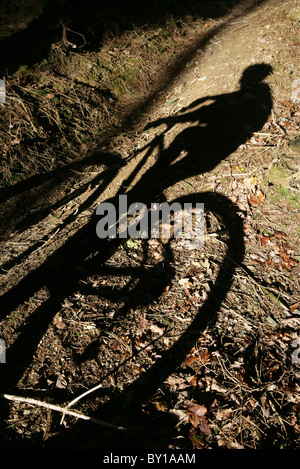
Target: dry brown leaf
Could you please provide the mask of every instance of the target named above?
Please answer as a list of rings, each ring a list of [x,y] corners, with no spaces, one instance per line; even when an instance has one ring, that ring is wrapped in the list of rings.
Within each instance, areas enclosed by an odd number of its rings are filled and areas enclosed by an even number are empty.
[[[233,414],[233,409],[231,408],[227,408],[229,409],[219,409],[216,413],[216,419],[219,421],[221,421],[228,418],[229,417]]]
[[[146,328],[147,329],[149,327],[149,323],[147,319],[146,319],[144,315],[143,315],[140,320],[138,326],[137,334],[135,335],[139,336],[143,334]]]
[[[206,363],[210,358],[210,353],[207,348],[201,355],[200,359],[202,363]]]
[[[189,380],[189,384],[194,387],[197,385],[197,375],[195,375]]]
[[[184,384],[186,388],[186,380],[184,378],[174,375],[172,375],[167,378],[166,383],[172,387],[175,386],[182,386]]]
[[[67,382],[66,378],[63,374],[59,374],[57,378],[57,380],[55,386],[60,389],[65,389],[67,386]]]
[[[151,255],[154,261],[161,262],[163,262],[165,258],[164,256],[165,255],[160,252],[155,251],[151,253]]]
[[[197,355],[193,355],[188,357],[187,358],[184,362],[185,365],[190,365],[196,361],[200,360],[199,359],[199,356]]]
[[[192,285],[189,279],[190,278],[182,278],[184,279],[180,279],[178,283],[180,283],[178,284],[184,288],[184,289],[188,289],[191,288]]]
[[[289,262],[291,258],[284,250],[282,253],[281,251],[281,257],[284,261]]]
[[[255,176],[251,177],[245,178],[244,177],[243,182],[249,189],[254,187],[256,186],[258,181],[257,182],[257,177]]]
[[[200,405],[196,403],[192,403],[188,405],[187,410],[187,416],[190,422],[194,427],[198,427],[202,421],[204,416],[207,412],[207,410],[205,406]]]
[[[296,317],[298,318],[294,317],[296,318],[290,318],[282,320],[282,324],[289,327],[294,329],[299,330],[300,326],[300,318]]]
[[[281,256],[283,259],[281,263],[282,267],[286,270],[288,271],[292,270],[292,268],[296,266],[298,262],[298,261],[294,259],[287,255],[282,255],[283,254],[282,252]]]
[[[153,324],[150,324],[149,328],[153,334],[163,335],[164,331],[163,329]]]
[[[199,361],[201,365],[202,364],[205,363],[209,360],[210,356],[208,349],[206,349],[200,356],[199,353],[195,353],[187,358],[184,363],[188,365],[189,365],[195,362],[195,361]]]
[[[284,232],[276,231],[274,231],[273,235],[274,237],[282,239],[282,238],[286,238],[287,236]]]
[[[179,421],[186,420],[186,415],[184,411],[179,409],[172,409],[168,412],[178,418]]]
[[[253,205],[261,205],[263,202],[265,198],[265,196],[261,190],[259,188],[254,195],[254,193],[250,193],[249,200],[249,202]]]
[[[211,431],[210,427],[209,422],[205,416],[204,416],[200,423],[200,425],[198,427],[202,433],[209,437],[211,436]]]
[[[157,410],[162,411],[164,412],[168,410],[168,406],[163,397],[164,396],[156,396],[153,401],[153,405],[154,403],[157,409]]]
[[[62,318],[58,312],[54,317],[53,320],[53,324],[57,327],[55,328],[62,329],[66,327],[65,323],[64,323]]]
[[[258,238],[261,244],[264,245],[270,244],[271,241],[269,236],[262,235],[261,234]]]

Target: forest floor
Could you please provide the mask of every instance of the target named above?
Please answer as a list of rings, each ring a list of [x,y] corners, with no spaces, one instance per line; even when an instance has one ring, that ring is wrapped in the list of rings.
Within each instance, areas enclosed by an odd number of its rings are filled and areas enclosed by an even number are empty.
[[[116,34],[107,34],[99,52],[85,50],[85,36],[65,27],[62,40],[55,43],[46,59],[31,68],[24,65],[6,78],[7,89],[6,104],[1,106],[1,207],[0,336],[6,348],[5,363],[1,363],[1,444],[3,448],[68,448],[185,450],[204,449],[299,449],[300,280],[299,225],[300,110],[299,23],[295,1],[268,0],[242,2],[219,17],[187,17],[180,22],[172,17],[167,25],[156,28],[136,27]],[[201,249],[187,249],[182,239],[134,238],[103,240],[97,238],[95,210],[102,201],[116,201],[119,194],[135,194],[135,187],[153,188],[161,175],[165,180],[153,201],[196,201],[204,203],[204,235]],[[207,127],[224,122],[224,129],[235,125],[234,103],[241,92],[260,125],[244,139],[238,135],[236,149],[225,136],[215,135],[221,158],[204,169],[197,159],[196,169],[189,170],[189,160],[200,154]],[[266,99],[272,94],[272,106],[268,108],[251,89],[241,88],[241,77],[248,68],[268,70],[260,87]],[[165,175],[159,173],[160,162],[172,152],[176,154]],[[226,100],[228,112],[219,116],[215,104]]]

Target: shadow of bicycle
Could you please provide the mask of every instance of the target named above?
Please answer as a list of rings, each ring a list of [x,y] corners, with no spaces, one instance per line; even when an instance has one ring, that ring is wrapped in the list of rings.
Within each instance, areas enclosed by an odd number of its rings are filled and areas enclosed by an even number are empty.
[[[188,123],[193,124],[177,135],[169,147],[165,147],[164,138],[166,131],[161,132],[149,145],[142,149],[144,157],[119,189],[117,196],[108,201],[118,208],[118,198],[132,182],[149,156],[158,148],[158,160],[127,193],[128,203],[139,202],[149,205],[158,199],[162,200],[164,189],[187,177],[209,171],[226,158],[254,132],[259,130],[265,123],[272,109],[271,89],[262,81],[272,70],[267,64],[258,64],[245,70],[242,76],[239,90],[231,94],[201,98],[178,115],[152,123],[147,127],[155,127],[164,123],[169,130],[177,123]],[[182,362],[202,331],[213,325],[218,311],[230,288],[237,265],[241,264],[244,254],[243,225],[236,206],[223,195],[210,192],[205,192],[178,198],[171,202],[204,204],[206,210],[216,215],[229,234],[226,243],[226,251],[215,280],[212,284],[207,298],[178,341],[162,353],[157,361],[122,391],[114,388],[108,402],[97,406],[94,415],[130,429],[124,434],[90,427],[80,423],[43,443],[44,447],[61,447],[104,448],[118,444],[118,448],[140,447],[144,443],[158,448],[162,443],[156,424],[143,414],[143,405],[153,395],[160,385]],[[48,292],[47,299],[30,314],[20,329],[16,338],[7,351],[7,363],[1,370],[1,392],[13,392],[25,370],[30,366],[38,345],[46,332],[49,324],[60,310],[63,301],[75,292],[84,292],[83,281],[89,276],[96,275],[107,268],[106,262],[125,240],[119,239],[98,239],[95,232],[97,218],[95,214],[90,221],[81,228],[34,270],[25,275],[0,297],[0,314],[3,321],[22,304],[26,304],[39,290],[46,287]],[[174,275],[172,248],[168,243],[165,247],[165,256],[157,268],[155,281],[142,265],[137,268],[116,267],[107,270],[109,277],[123,276],[124,272],[136,280],[133,290],[128,287],[107,291],[103,288],[98,289],[97,294],[117,300],[125,293],[129,296],[124,306],[119,309],[114,319],[121,322],[128,312],[142,304],[149,304],[160,297]],[[169,436],[174,428],[174,422],[168,422],[163,431]],[[87,354],[82,354],[76,361],[83,367]],[[1,431],[3,441],[7,441],[7,432],[4,425]],[[111,326],[102,325],[101,335],[109,331]],[[2,410],[2,422],[6,421],[8,408]],[[146,442],[142,439],[146,431],[147,437]],[[177,160],[183,151],[185,156]],[[14,440],[13,446],[19,442]]]

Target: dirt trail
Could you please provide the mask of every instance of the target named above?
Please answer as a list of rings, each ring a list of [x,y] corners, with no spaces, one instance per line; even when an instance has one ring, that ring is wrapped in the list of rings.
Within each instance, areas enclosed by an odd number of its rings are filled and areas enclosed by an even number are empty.
[[[267,82],[271,82],[272,92],[274,96],[274,110],[276,110],[277,100],[290,99],[292,91],[291,82],[300,75],[297,54],[292,64],[285,64],[286,58],[282,51],[285,47],[278,31],[282,21],[286,21],[288,13],[296,2],[282,2],[278,0],[271,0],[264,3],[242,17],[228,22],[223,30],[215,35],[204,49],[200,50],[174,81],[169,90],[161,95],[158,101],[166,103],[155,108],[147,118],[150,123],[158,119],[174,116],[181,110],[200,98],[230,93],[238,90],[243,72],[249,67],[258,64],[279,64],[278,69],[274,71],[273,77],[268,77]],[[165,140],[167,145],[180,133],[185,126],[179,124],[169,132],[165,132]],[[142,134],[132,146],[138,148],[147,143],[147,139],[153,138],[153,132]],[[282,80],[282,67],[292,67],[293,75]],[[119,179],[124,179],[130,174],[135,163],[127,167],[119,175]],[[143,173],[151,164],[151,157],[143,168]],[[142,154],[136,161],[142,160]]]
[[[241,18],[230,23],[218,34],[214,37],[204,53],[200,53],[188,67],[184,77],[180,78],[178,86],[182,85],[182,90],[175,90],[175,96],[182,95],[182,105],[186,106],[191,101],[203,96],[227,93],[235,90],[239,85],[239,81],[244,70],[251,65],[262,63],[268,64],[275,60],[278,53],[280,39],[277,35],[277,26],[276,16],[287,8],[281,2],[277,0],[266,2]]]
[[[299,429],[295,423],[296,407],[297,373],[291,366],[291,341],[297,339],[298,317],[293,316],[299,300],[299,268],[295,258],[297,253],[295,194],[288,184],[292,176],[280,175],[287,185],[283,201],[272,202],[275,179],[269,184],[269,170],[288,150],[288,144],[299,133],[296,124],[299,115],[291,103],[292,83],[300,77],[295,34],[296,26],[287,18],[296,1],[268,0],[244,15],[228,23],[185,67],[146,118],[148,126],[144,131],[134,131],[111,144],[117,163],[95,183],[93,167],[73,189],[73,194],[79,186],[87,188],[81,195],[65,199],[35,225],[15,233],[0,248],[2,262],[1,289],[4,300],[1,333],[11,348],[16,367],[6,372],[4,383],[14,381],[25,392],[50,390],[51,397],[75,395],[102,382],[101,394],[82,404],[82,411],[92,415],[102,405],[100,417],[122,426],[123,408],[104,406],[120,391],[121,402],[128,386],[135,397],[134,383],[142,372],[152,367],[168,348],[184,355],[185,348],[176,340],[193,324],[200,308],[207,312],[206,300],[217,303],[221,314],[212,331],[204,327],[185,364],[161,383],[162,390],[144,406],[142,414],[153,424],[152,433],[158,438],[156,414],[172,412],[181,422],[172,429],[177,434],[167,447],[184,449],[220,447],[242,448],[281,445],[287,440],[293,448]],[[232,280],[233,288],[221,294],[220,259],[224,260],[226,243],[233,249],[233,241],[222,237],[216,242],[215,234],[223,224],[211,215],[209,235],[203,252],[174,252],[175,275],[168,284],[162,252],[167,248],[149,242],[147,256],[138,242],[99,254],[100,248],[84,236],[92,229],[95,238],[95,208],[100,202],[113,197],[122,189],[129,191],[159,160],[159,151],[164,147],[166,158],[172,159],[172,143],[178,139],[180,151],[178,167],[180,176],[180,158],[193,153],[193,141],[182,150],[179,137],[190,130],[191,122],[177,119],[191,104],[205,97],[208,110],[212,96],[234,97],[240,104],[241,77],[247,68],[263,64],[273,67],[273,73],[267,76],[264,96],[269,107],[261,102],[262,124],[248,141],[238,135],[233,143],[225,135],[221,161],[207,162],[208,171],[183,173],[183,178],[174,177],[174,184],[166,185],[163,196],[168,200],[200,192],[213,192],[231,208],[235,202],[239,214],[237,225],[245,227],[245,265],[248,261],[251,268],[236,264],[224,282],[225,290]],[[23,423],[23,406],[13,403],[8,424],[21,439],[37,439],[37,447],[61,432],[59,422],[39,409]],[[257,233],[265,233],[264,243],[274,247],[271,255],[257,239]],[[100,433],[102,447],[111,442],[111,434]],[[86,446],[100,448],[95,432]],[[164,119],[173,119],[175,123],[166,131]],[[63,436],[52,443],[61,447],[66,443]],[[78,437],[75,430],[75,441],[70,437],[67,444],[76,446]],[[269,86],[273,96],[272,110],[268,99]],[[259,96],[248,93],[249,104]],[[260,122],[259,116],[252,115],[250,122]],[[136,279],[141,271],[143,276],[143,286]],[[198,411],[202,411],[200,421],[194,422]],[[229,132],[232,116],[229,112],[227,123]],[[105,266],[108,271],[99,272],[99,265]],[[142,436],[134,433],[138,445]],[[22,356],[22,342],[27,351]],[[224,215],[225,225],[231,218]],[[266,226],[273,229],[266,234]]]
[[[271,0],[265,2],[246,15],[228,24],[221,32],[216,34],[204,51],[199,51],[198,55],[186,66],[186,70],[176,79],[172,88],[165,100],[175,101],[172,111],[176,111],[201,97],[231,92],[238,89],[240,79],[244,70],[251,65],[263,63],[268,64],[280,63],[282,46],[282,38],[278,32],[282,20],[286,18],[294,2],[281,2],[277,0]],[[166,106],[158,111],[155,117],[170,114],[170,106]],[[292,65],[297,68],[297,57]],[[294,75],[297,79],[297,69]],[[282,90],[288,93],[292,90]],[[274,70],[276,78],[277,70]]]

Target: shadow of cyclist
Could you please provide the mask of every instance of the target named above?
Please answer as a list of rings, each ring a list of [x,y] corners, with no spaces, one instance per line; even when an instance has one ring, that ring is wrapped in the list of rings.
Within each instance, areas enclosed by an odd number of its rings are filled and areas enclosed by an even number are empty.
[[[154,127],[165,123],[170,130],[176,123],[191,123],[192,125],[181,132],[174,140],[168,148],[164,148],[164,132],[148,146],[147,156],[156,146],[160,148],[159,157],[154,166],[143,175],[140,180],[128,193],[129,202],[140,200],[145,203],[152,202],[166,188],[180,180],[193,175],[204,173],[212,169],[250,137],[253,132],[261,129],[270,114],[272,103],[270,88],[262,81],[271,71],[271,66],[260,64],[246,69],[240,82],[240,89],[233,93],[201,98],[190,105],[177,116],[159,120],[147,127]],[[34,271],[26,276],[0,298],[0,311],[4,317],[44,286],[48,288],[50,298],[38,307],[27,321],[23,331],[9,349],[10,363],[15,363],[15,368],[6,369],[1,376],[2,380],[1,385],[5,391],[16,383],[23,369],[30,364],[33,354],[50,321],[60,308],[63,300],[80,287],[80,283],[85,277],[80,268],[84,267],[87,275],[100,273],[106,261],[118,245],[119,239],[110,247],[108,242],[96,239],[96,222],[95,217],[74,235]],[[230,233],[230,238],[227,244],[227,251],[234,263],[232,264],[225,258],[217,280],[211,289],[209,297],[180,341],[162,355],[161,359],[131,385],[122,392],[115,391],[107,407],[104,405],[99,407],[100,414],[110,420],[119,419],[120,415],[118,403],[127,403],[122,409],[121,417],[128,421],[132,420],[132,415],[137,415],[136,420],[140,418],[143,403],[181,362],[200,332],[212,322],[230,287],[236,266],[243,261],[243,232],[242,221],[235,213],[235,206],[226,197],[212,193],[201,193],[194,196],[195,201],[205,203],[205,207],[223,217],[223,223]],[[78,427],[80,441],[92,438],[96,448],[103,435],[99,430],[88,432],[83,439],[81,423]],[[68,432],[70,439],[67,444],[62,434],[59,441],[54,440],[53,444],[68,446],[76,445],[76,430]],[[151,286],[151,278],[140,283],[140,289],[145,295]],[[165,287],[162,274],[160,292],[156,292],[156,299]],[[139,294],[137,300],[133,297],[133,308],[141,301]],[[180,198],[180,202],[189,201],[189,197]],[[117,195],[122,194],[126,180]]]
[[[272,68],[265,64],[257,64],[246,69],[241,77],[239,90],[233,93],[207,97],[196,100],[178,115],[150,123],[146,128],[152,128],[165,123],[167,129],[150,143],[145,159],[155,148],[159,149],[158,161],[141,178],[128,194],[129,201],[135,201],[140,197],[144,203],[153,201],[166,188],[185,178],[210,171],[232,153],[256,131],[261,129],[269,117],[272,107],[272,99],[270,87],[262,81],[272,72]],[[176,343],[169,350],[162,352],[160,359],[146,372],[119,394],[115,392],[107,405],[103,405],[98,409],[101,416],[109,419],[116,418],[115,423],[129,425],[128,438],[124,436],[124,447],[133,443],[141,446],[150,444],[160,448],[161,441],[156,420],[152,429],[148,416],[143,416],[142,406],[157,390],[159,386],[181,363],[199,335],[208,325],[213,326],[218,311],[228,292],[237,266],[242,264],[244,253],[242,220],[236,213],[237,208],[224,196],[210,192],[205,192],[180,198],[176,201],[196,201],[204,203],[206,209],[219,215],[230,234],[225,257],[216,282],[212,285],[208,299],[200,309],[194,320]],[[192,124],[177,135],[169,147],[164,148],[163,136],[177,123]],[[99,437],[89,433],[90,442],[82,442],[83,447],[96,447],[99,442]],[[169,436],[172,431],[172,424],[167,419],[162,426]],[[140,427],[147,428],[147,437],[140,432]],[[114,409],[118,409],[122,417],[116,416]],[[123,187],[129,184],[126,180]],[[134,177],[131,173],[129,180]]]
[[[265,64],[256,64],[247,68],[242,75],[238,91],[230,93],[200,98],[192,103],[177,115],[157,120],[147,125],[147,129],[157,127],[165,123],[166,127],[161,137],[178,123],[192,124],[179,133],[169,147],[164,150],[162,141],[160,144],[161,149],[157,163],[145,175],[135,187],[133,192],[145,193],[147,188],[147,193],[151,198],[180,180],[212,170],[216,166],[250,138],[253,133],[261,129],[269,117],[272,107],[272,97],[270,87],[263,81],[272,71],[272,66]],[[152,145],[157,144],[159,140],[155,139]]]

